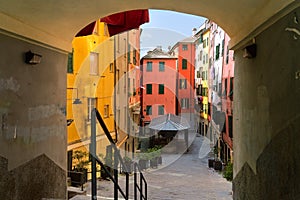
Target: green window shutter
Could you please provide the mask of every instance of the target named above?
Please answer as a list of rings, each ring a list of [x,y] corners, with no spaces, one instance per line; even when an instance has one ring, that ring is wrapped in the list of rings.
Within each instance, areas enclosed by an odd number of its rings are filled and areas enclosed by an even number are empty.
[[[146,94],[152,94],[152,84],[147,84],[146,87]]]
[[[132,45],[128,44],[128,48],[127,57],[128,63],[131,63],[131,46]]]
[[[68,55],[68,62],[67,69],[67,73],[73,73],[73,50],[71,54],[70,52]]]
[[[147,62],[146,72],[147,71],[148,72],[152,72],[152,62]]]
[[[146,115],[152,115],[152,106],[151,105],[147,105],[146,108]]]
[[[157,108],[159,108],[158,111],[158,115],[164,115],[164,105],[161,105]]]
[[[159,71],[161,72],[165,71],[165,62],[159,62]]]
[[[186,59],[182,59],[182,69],[187,69],[187,60]]]
[[[164,94],[164,84],[159,84],[159,94]]]
[[[220,55],[220,45],[219,43],[216,47],[216,60],[218,60]]]

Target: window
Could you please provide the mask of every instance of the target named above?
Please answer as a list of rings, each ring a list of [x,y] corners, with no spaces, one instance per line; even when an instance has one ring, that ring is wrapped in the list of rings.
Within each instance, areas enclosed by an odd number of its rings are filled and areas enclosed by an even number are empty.
[[[202,89],[202,85],[198,85],[200,86],[196,89],[196,95],[199,95],[200,97]],[[200,102],[200,100],[198,101]],[[199,103],[199,104],[200,104],[201,103]]]
[[[109,70],[112,74],[114,71],[114,64],[112,63],[111,62],[109,66]]]
[[[159,105],[158,110],[158,115],[164,115],[164,105]]]
[[[230,63],[229,62],[229,49],[227,45],[226,59],[226,64]]]
[[[197,71],[197,78],[200,78],[200,71]]]
[[[187,69],[187,60],[186,59],[182,59],[182,69]]]
[[[147,71],[148,72],[152,72],[152,62],[147,62],[146,72]]]
[[[225,78],[224,83],[224,90],[222,95],[226,97],[227,95],[227,78]]]
[[[218,60],[220,55],[220,45],[219,43],[216,47],[216,60]]]
[[[70,52],[68,55],[68,62],[67,69],[67,73],[73,73],[73,50],[71,54]]]
[[[97,103],[96,98],[88,98],[87,101],[88,99],[87,110],[87,115],[88,113],[87,121],[90,122],[91,120],[91,115],[92,111],[96,106],[96,101]]]
[[[146,115],[152,115],[152,106],[151,105],[147,105],[146,108]]]
[[[231,138],[233,138],[233,117],[232,116],[228,116],[228,122],[229,136]]]
[[[190,108],[189,107],[189,99],[188,98],[185,98],[181,99],[181,108],[186,109]]]
[[[222,42],[222,55],[224,55],[225,41],[225,39],[223,39]]]
[[[159,62],[159,71],[161,72],[165,71],[165,62]]]
[[[164,84],[159,84],[159,94],[164,94]]]
[[[180,79],[180,83],[179,88],[182,89],[186,89],[187,87],[187,79]]]
[[[208,113],[208,105],[207,104],[203,104],[203,113],[206,114]]]
[[[202,80],[207,80],[206,77],[206,71],[203,71],[202,74]]]
[[[201,49],[200,54],[200,58],[199,56],[201,62],[202,58],[203,52]]]
[[[230,80],[230,90],[228,95],[232,101],[233,99],[233,77],[231,77]]]
[[[208,39],[204,39],[203,44],[203,48],[206,48],[206,40]]]
[[[136,58],[137,52],[135,48],[133,51],[133,64],[136,65],[137,63],[137,59]]]
[[[131,63],[131,46],[132,45],[128,44],[128,48],[127,52],[128,50],[127,55],[127,62],[130,63]]]
[[[188,45],[187,44],[183,44],[182,47],[183,52],[184,51],[188,50]]]
[[[147,84],[146,87],[146,94],[152,94],[152,84]]]
[[[94,52],[91,52],[90,55],[90,74],[93,75],[98,75],[99,71],[98,73],[99,58],[99,54]]]
[[[202,88],[202,96],[206,96],[207,98],[208,94],[208,88]]]
[[[109,105],[104,105],[104,118],[108,118],[109,116]]]

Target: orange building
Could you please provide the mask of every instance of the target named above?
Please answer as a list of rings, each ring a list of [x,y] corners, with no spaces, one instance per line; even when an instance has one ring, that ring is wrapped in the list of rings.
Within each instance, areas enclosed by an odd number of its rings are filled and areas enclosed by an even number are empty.
[[[194,116],[193,117],[194,111],[194,93],[195,61],[195,47],[194,43],[196,38],[192,36],[180,41],[174,45],[170,52],[174,56],[178,57],[177,69],[178,73],[177,82],[178,91],[177,89],[177,96],[179,103],[177,106],[177,114],[184,116],[188,121],[193,122]],[[190,124],[192,128],[195,124]]]
[[[176,66],[177,58],[163,51],[160,47],[156,47],[153,51],[149,51],[141,60],[141,71],[142,75],[141,80],[141,104],[143,123],[144,126],[150,123],[151,119],[155,118],[161,115],[170,114],[177,114],[175,105],[177,100],[176,97],[176,76],[177,78]]]

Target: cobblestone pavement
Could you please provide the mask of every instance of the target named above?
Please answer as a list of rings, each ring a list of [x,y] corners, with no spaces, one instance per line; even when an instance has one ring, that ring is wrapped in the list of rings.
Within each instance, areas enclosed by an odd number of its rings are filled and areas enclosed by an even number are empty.
[[[163,155],[163,165],[156,169],[149,169],[143,172],[145,177],[146,177],[148,185],[148,199],[155,200],[186,200],[184,199],[193,200],[232,200],[231,189],[232,185],[222,177],[222,175],[212,169],[208,168],[208,157],[203,157],[203,153],[199,152],[201,149],[203,141],[205,142],[204,137],[195,137],[192,144],[189,149],[189,152],[181,155],[170,155],[172,154]],[[98,189],[97,194],[98,195],[97,199],[113,199],[113,185],[112,181],[100,180],[97,184]],[[87,191],[87,196],[78,195],[72,198],[72,200],[82,200],[91,199],[90,192],[90,183],[88,183],[86,187]],[[124,182],[124,176],[120,176],[120,183]],[[130,194],[132,194],[132,186]],[[133,199],[132,195],[131,199]]]

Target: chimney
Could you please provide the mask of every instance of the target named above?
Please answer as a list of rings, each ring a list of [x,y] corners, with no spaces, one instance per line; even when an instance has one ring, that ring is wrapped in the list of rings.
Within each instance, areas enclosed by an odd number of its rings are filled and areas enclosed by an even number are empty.
[[[192,36],[193,36],[197,33],[197,29],[195,28],[193,28],[192,31]]]

